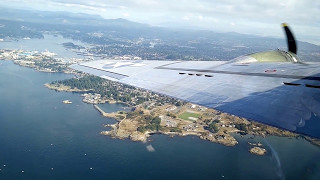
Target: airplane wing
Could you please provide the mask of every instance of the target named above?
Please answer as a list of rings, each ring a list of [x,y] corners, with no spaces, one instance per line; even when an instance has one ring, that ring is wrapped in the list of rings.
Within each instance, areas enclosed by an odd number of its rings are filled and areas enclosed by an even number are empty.
[[[259,54],[247,56],[243,56],[233,61],[168,61],[140,60],[136,61],[114,60],[101,60],[72,65],[71,68],[98,76],[107,79],[149,90],[190,102],[205,106],[248,119],[317,138],[320,138],[320,63],[294,63],[283,60],[287,57],[280,50],[267,52],[267,56]]]

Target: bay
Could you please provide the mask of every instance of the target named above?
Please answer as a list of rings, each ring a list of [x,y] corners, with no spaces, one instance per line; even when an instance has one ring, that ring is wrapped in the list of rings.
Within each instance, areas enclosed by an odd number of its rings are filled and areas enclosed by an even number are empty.
[[[50,35],[48,34],[44,34],[44,38],[42,39],[20,39],[17,41],[6,41],[0,42],[0,49],[21,49],[27,51],[40,51],[40,52],[48,50],[49,52],[53,52],[57,54],[57,57],[62,58],[82,58],[82,59],[86,58],[86,57],[82,55],[78,55],[75,51],[71,51],[62,46],[63,43],[66,43],[71,42],[77,45],[80,45],[84,47],[91,47],[91,45],[86,43],[84,43],[70,39],[66,39],[59,35],[57,36]]]

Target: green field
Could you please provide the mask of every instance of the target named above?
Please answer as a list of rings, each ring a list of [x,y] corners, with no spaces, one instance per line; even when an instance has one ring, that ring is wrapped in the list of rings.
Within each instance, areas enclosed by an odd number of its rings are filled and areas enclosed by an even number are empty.
[[[184,112],[178,116],[180,118],[186,120],[193,121],[188,118],[190,117],[199,118],[200,116],[200,114],[188,112]]]

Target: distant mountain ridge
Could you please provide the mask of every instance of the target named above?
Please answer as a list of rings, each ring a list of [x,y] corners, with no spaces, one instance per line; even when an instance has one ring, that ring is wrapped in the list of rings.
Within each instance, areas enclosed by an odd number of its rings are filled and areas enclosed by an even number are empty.
[[[0,8],[0,19],[7,20],[27,22],[33,23],[56,24],[79,25],[103,26],[122,26],[126,27],[131,26],[135,27],[138,26],[143,27],[147,27],[148,25],[138,23],[126,20],[121,18],[115,19],[105,19],[98,15],[87,14],[83,13],[75,13],[59,11],[55,12],[49,11],[37,11],[17,9],[12,9]]]
[[[51,32],[58,33],[66,37],[75,39],[90,43],[114,48],[112,52],[117,52],[120,54],[127,53],[132,54],[146,58],[151,58],[148,56],[143,56],[143,54],[160,54],[165,58],[179,59],[216,60],[228,60],[244,54],[280,48],[287,50],[284,34],[282,39],[267,37],[263,37],[252,35],[246,35],[232,32],[226,33],[218,33],[213,31],[203,30],[177,30],[152,26],[126,20],[121,18],[117,19],[105,19],[98,15],[92,15],[81,13],[59,12],[36,11],[0,8],[0,24],[4,27],[0,27],[0,38],[13,37],[22,38],[27,36],[33,38],[40,38],[43,32]],[[298,41],[298,54],[300,58],[309,61],[320,61],[320,46],[305,42]]]

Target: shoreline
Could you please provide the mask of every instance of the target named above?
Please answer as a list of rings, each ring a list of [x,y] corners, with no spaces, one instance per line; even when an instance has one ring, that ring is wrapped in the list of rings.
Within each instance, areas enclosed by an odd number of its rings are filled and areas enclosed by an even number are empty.
[[[77,92],[82,93],[89,92],[92,90],[81,90],[76,88],[72,88],[68,86],[60,85],[55,85],[47,83],[45,83],[44,86],[51,90],[55,90],[61,92],[61,91],[70,92]]]
[[[108,124],[104,126],[112,128],[109,130],[103,131],[99,134],[110,136],[117,139],[129,139],[135,141],[147,142],[149,137],[155,134],[160,134],[167,135],[171,137],[178,136],[187,136],[191,135],[196,136],[203,140],[207,140],[211,142],[221,144],[227,146],[234,146],[238,144],[238,141],[234,138],[234,133],[242,132],[233,128],[222,128],[217,132],[213,133],[204,129],[203,126],[195,129],[191,131],[186,131],[180,128],[181,132],[171,132],[165,127],[161,126],[162,128],[158,130],[150,131],[148,130],[142,133],[137,130],[144,122],[140,122],[141,117],[137,116],[138,117],[129,118],[121,111],[109,113],[104,112],[98,105],[93,105],[99,112],[102,116],[115,119],[117,122],[113,124]],[[247,151],[251,153],[257,155],[266,155],[267,151],[261,143],[255,144],[248,142],[251,146]],[[269,127],[274,131],[266,130],[269,132],[258,133],[250,131],[247,133],[254,136],[257,136],[265,137],[269,135],[280,136],[279,133],[283,130],[277,130],[273,127]],[[298,137],[298,135],[290,132],[281,135],[281,137]],[[138,111],[140,110],[141,107],[137,107]],[[255,124],[256,127],[260,125]]]
[[[190,132],[186,131],[182,132],[158,131],[147,131],[143,133],[137,131],[137,127],[139,123],[134,123],[135,128],[128,131],[121,126],[132,125],[131,121],[137,121],[134,119],[129,119],[124,116],[124,114],[120,114],[121,111],[109,113],[105,112],[97,105],[101,103],[93,103],[93,107],[104,117],[116,119],[114,120],[118,121],[114,124],[108,124],[104,127],[111,127],[112,130],[99,132],[101,133],[99,134],[111,136],[112,138],[123,139],[129,139],[133,141],[147,142],[149,137],[153,134],[161,134],[171,136],[187,136],[191,135],[196,136],[203,140],[207,140],[209,141],[227,146],[234,146],[238,144],[238,141],[230,134],[235,133],[241,133],[241,131],[237,130],[226,133],[218,133],[214,134],[209,132],[205,133],[202,131],[192,131]],[[263,126],[267,128],[264,132],[249,132],[248,134],[255,136],[259,136],[264,137],[271,135],[282,137],[300,137],[300,135],[287,131],[254,122],[249,122],[257,126]],[[87,92],[91,90],[83,90],[67,88],[63,88],[57,89],[57,87],[51,87],[46,84],[45,86],[50,89],[61,91],[74,92]],[[252,147],[249,152],[253,154],[260,155],[263,151],[262,155],[268,154],[264,148],[258,147],[259,149]],[[309,142],[317,146],[320,146],[320,141],[309,137],[301,136],[302,137]],[[111,104],[120,103],[125,105],[129,105],[128,104],[110,99],[103,102]],[[226,116],[232,116],[231,114]]]
[[[195,128],[192,126],[190,132],[189,129],[185,130],[177,128],[182,132],[171,132],[172,128],[164,128],[160,130],[154,131],[150,131],[140,132],[136,130],[140,125],[144,125],[144,123],[134,118],[127,118],[126,115],[116,112],[110,113],[106,113],[95,104],[103,103],[107,102],[111,104],[117,103],[128,104],[110,99],[105,99],[103,100],[92,103],[83,101],[86,103],[94,104],[94,107],[105,117],[116,119],[118,122],[109,126],[113,129],[110,131],[104,131],[100,133],[104,135],[109,135],[114,138],[125,139],[123,138],[128,138],[134,141],[139,141],[146,142],[147,140],[152,134],[157,133],[163,134],[171,136],[185,136],[192,135],[197,136],[201,139],[210,141],[216,143],[222,144],[228,146],[235,146],[239,142],[229,133],[235,133],[242,132],[229,125],[228,127],[223,127],[221,131],[213,133],[205,129],[205,125]],[[252,131],[248,134],[256,135],[264,137],[268,135],[272,135],[286,137],[302,137],[309,142],[317,146],[320,146],[320,140],[308,137],[295,134],[294,133],[282,130],[274,130],[275,128],[264,125],[261,126],[267,127],[267,130],[261,131]],[[51,90],[84,93],[90,92],[93,90],[82,90],[75,88],[73,88],[59,84],[57,85],[47,83],[43,85]],[[56,73],[59,71],[54,71],[40,68],[32,64],[28,64],[24,61],[19,61],[12,59],[5,59],[5,61],[11,61],[15,64],[20,66],[27,67],[31,68],[39,72]],[[61,72],[66,74],[75,73],[65,69]],[[129,129],[123,128],[127,126],[132,126]],[[259,123],[249,123],[258,126]],[[184,124],[192,124],[188,122]],[[141,108],[143,112],[145,109]]]
[[[123,139],[128,138],[134,141],[138,141],[147,142],[148,137],[149,137],[154,134],[162,134],[172,136],[187,136],[192,135],[197,136],[201,139],[206,140],[217,143],[222,144],[226,146],[233,146],[239,143],[231,136],[226,137],[228,138],[220,139],[215,139],[214,136],[204,135],[204,130],[195,131],[173,132],[163,130],[155,131],[145,131],[144,133],[137,131],[137,127],[142,124],[135,119],[133,119],[127,118],[124,114],[120,114],[122,111],[115,112],[109,113],[104,112],[98,105],[94,105],[95,109],[97,109],[102,116],[115,119],[117,122],[113,124],[108,124],[104,126],[107,127],[111,127],[112,129],[108,131],[103,131],[99,134],[106,135],[108,135],[114,138]],[[130,126],[130,128],[128,129],[123,128],[122,126]]]

